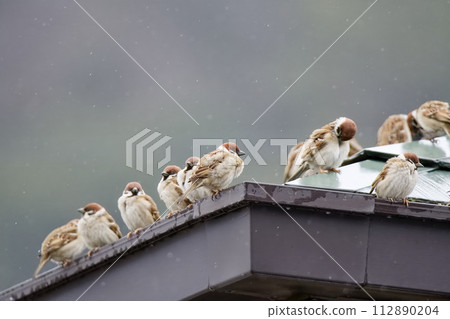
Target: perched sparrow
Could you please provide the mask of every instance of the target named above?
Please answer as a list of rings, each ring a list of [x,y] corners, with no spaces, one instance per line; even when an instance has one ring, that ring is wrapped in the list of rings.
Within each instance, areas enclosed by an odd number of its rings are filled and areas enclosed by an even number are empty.
[[[172,212],[176,212],[184,209],[192,203],[187,199],[179,202],[177,201],[183,194],[182,188],[178,185],[177,178],[177,173],[180,172],[180,168],[175,165],[168,165],[162,173],[162,178],[157,186],[157,190],[159,195],[161,199],[165,204],[169,212],[168,216],[172,215]]]
[[[146,195],[141,185],[137,182],[131,182],[126,185],[122,195],[118,198],[118,206],[123,220],[129,229],[130,232],[127,237],[131,236],[132,232],[139,233],[142,229],[144,227],[152,224],[160,219],[160,214],[154,201],[150,196]]]
[[[181,186],[180,182],[181,178],[179,177],[184,175],[184,184],[182,188],[185,193],[187,189],[189,189],[192,184],[189,180],[198,168],[199,161],[201,160],[197,157],[190,157],[186,163],[186,168],[178,173],[178,182]],[[192,203],[203,198],[211,196],[211,192],[207,187],[201,186],[194,189],[186,196],[188,200]],[[181,173],[186,170],[188,169],[185,174]]]
[[[420,163],[416,154],[412,153],[404,153],[396,157],[390,158],[386,163],[382,170],[372,184],[371,193],[375,190],[377,197],[390,200],[391,201],[398,200],[402,200],[405,205],[408,206],[408,202],[406,198],[413,190],[416,184],[418,177],[417,168],[424,166]]]
[[[40,252],[40,262],[32,278],[36,277],[46,263],[51,260],[57,263],[62,263],[63,267],[67,266],[71,261],[73,259],[81,255],[86,248],[86,246],[82,240],[78,235],[77,230],[78,219],[74,219],[65,225],[55,229],[46,237],[42,244]]]
[[[96,203],[91,203],[78,210],[83,215],[78,224],[78,233],[86,245],[90,249],[88,256],[91,256],[98,248],[116,241],[122,237],[119,226],[117,224],[110,214],[103,207]]]
[[[184,192],[186,189],[185,184],[189,179],[192,174],[192,169],[199,163],[200,159],[197,157],[189,157],[185,162],[185,168],[177,173],[177,182],[178,184]]]
[[[203,187],[210,191],[213,196],[217,195],[220,191],[228,186],[234,178],[238,177],[242,173],[244,166],[244,161],[239,157],[245,155],[235,143],[224,143],[215,150],[203,156],[188,182],[192,183],[186,191],[183,198],[188,198],[190,193],[196,189]]]
[[[295,159],[292,170],[296,172],[288,178],[291,180],[301,177],[310,169],[316,170],[320,173],[325,173],[329,170],[336,172],[340,172],[338,168],[347,157],[350,149],[349,140],[353,138],[357,131],[357,127],[354,121],[345,117],[341,117],[336,120],[326,125],[319,129],[314,130],[308,139],[304,143]]]
[[[386,119],[382,125],[378,130],[377,135],[377,145],[379,146],[406,142],[410,142],[414,140],[420,140],[423,136],[422,131],[416,120],[416,109],[407,115],[403,114],[397,114],[391,115]]]
[[[450,111],[448,103],[434,100],[426,102],[420,106],[417,110],[417,121],[420,126],[423,130],[425,134],[432,138],[444,135],[450,135]]]

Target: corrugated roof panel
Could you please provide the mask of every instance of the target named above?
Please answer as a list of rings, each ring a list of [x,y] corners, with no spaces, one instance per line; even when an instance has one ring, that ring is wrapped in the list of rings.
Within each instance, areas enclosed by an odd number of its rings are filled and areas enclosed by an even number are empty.
[[[290,182],[289,185],[306,186],[313,187],[337,189],[351,191],[355,191],[365,193],[369,193],[371,185],[383,167],[386,162],[373,160],[366,160],[361,162],[355,163],[341,168],[341,173],[318,174]],[[423,199],[429,201],[438,201],[445,202],[450,200],[448,193],[450,189],[450,172],[427,167],[419,169],[419,180],[413,193],[409,197]]]
[[[450,171],[443,170],[437,169],[433,169],[433,170],[421,173],[417,184],[413,192],[409,197],[416,198],[427,199],[433,201],[446,202],[450,201]]]

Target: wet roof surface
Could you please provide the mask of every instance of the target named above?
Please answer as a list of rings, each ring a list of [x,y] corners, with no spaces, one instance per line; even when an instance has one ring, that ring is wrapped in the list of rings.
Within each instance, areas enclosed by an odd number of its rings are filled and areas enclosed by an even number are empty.
[[[296,186],[306,186],[351,191],[365,193],[369,193],[371,185],[385,164],[386,159],[405,152],[414,152],[419,156],[420,160],[425,167],[419,169],[419,179],[413,193],[408,197],[414,199],[433,202],[449,202],[450,180],[450,136],[437,138],[436,142],[424,141],[397,144],[370,148],[366,149],[351,160],[352,163],[340,168],[341,173],[319,174],[295,180],[286,184]]]

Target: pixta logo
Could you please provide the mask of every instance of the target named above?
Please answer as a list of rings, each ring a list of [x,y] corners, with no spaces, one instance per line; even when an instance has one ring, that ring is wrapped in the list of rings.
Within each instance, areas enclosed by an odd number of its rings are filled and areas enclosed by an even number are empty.
[[[160,151],[173,137],[163,135],[159,132],[153,132],[146,128],[133,136],[126,141],[126,166],[132,168],[150,175],[154,175],[154,167],[157,162],[157,170],[160,171],[160,169],[171,161],[171,146],[167,145],[164,150]],[[245,166],[253,161],[258,165],[263,166],[268,165],[266,161],[260,153],[261,149],[268,144],[272,147],[279,148],[279,165],[286,165],[290,147],[297,144],[297,139],[284,138],[270,139],[259,139],[253,144],[249,139],[243,138],[238,140],[234,139],[216,139],[194,138],[192,141],[192,155],[186,155],[186,158],[190,156],[202,157],[205,153],[204,147],[210,150],[212,145],[215,149],[225,142],[232,142],[236,144],[247,153],[244,159]],[[181,164],[185,158],[174,161]],[[162,153],[164,153],[163,159],[159,159]]]
[[[163,135],[159,132],[156,131],[152,133],[150,129],[146,128],[133,136],[126,141],[126,166],[132,168],[150,175],[154,175],[155,152],[165,145],[173,137]],[[171,161],[171,147],[170,145],[165,148],[165,154],[163,158],[157,162],[157,168],[158,170]],[[144,170],[144,163],[146,160],[146,165]]]
[[[226,142],[231,142],[235,143],[248,154],[244,160],[244,164],[247,165],[253,160],[255,160],[256,164],[262,166],[266,166],[267,163],[259,152],[262,147],[267,143],[268,139],[259,139],[253,144],[249,139],[243,138],[239,140],[233,139],[224,140],[224,139],[202,139],[193,139],[193,156],[201,157],[202,155],[201,148],[205,146],[213,146],[217,147]],[[297,139],[281,138],[271,139],[269,141],[270,146],[279,147],[279,165],[286,165],[287,161],[289,148],[297,144]]]

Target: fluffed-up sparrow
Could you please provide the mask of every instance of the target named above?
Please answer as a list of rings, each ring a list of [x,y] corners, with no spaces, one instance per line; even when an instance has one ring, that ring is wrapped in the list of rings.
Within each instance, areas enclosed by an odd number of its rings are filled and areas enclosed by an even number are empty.
[[[418,179],[418,175],[417,168],[423,166],[420,162],[416,154],[412,153],[403,153],[396,157],[388,159],[382,170],[372,184],[371,193],[375,190],[377,197],[393,201],[402,200],[405,205],[408,206],[408,200],[405,198],[413,191]]]
[[[67,266],[73,259],[81,255],[86,248],[84,241],[79,236],[77,231],[78,219],[75,219],[62,226],[53,230],[44,240],[41,246],[40,255],[40,262],[32,278],[36,277],[46,263],[50,260],[62,264],[63,267]]]
[[[161,217],[155,202],[150,196],[145,193],[140,183],[136,182],[129,182],[126,186],[122,194],[118,200],[118,207],[123,220],[130,231],[127,236],[129,238],[133,232],[137,234],[145,227],[154,223],[160,219]]]
[[[83,215],[78,224],[78,233],[86,245],[90,250],[88,256],[90,257],[98,248],[116,241],[122,237],[119,226],[105,208],[96,203],[91,203],[77,210]]]

